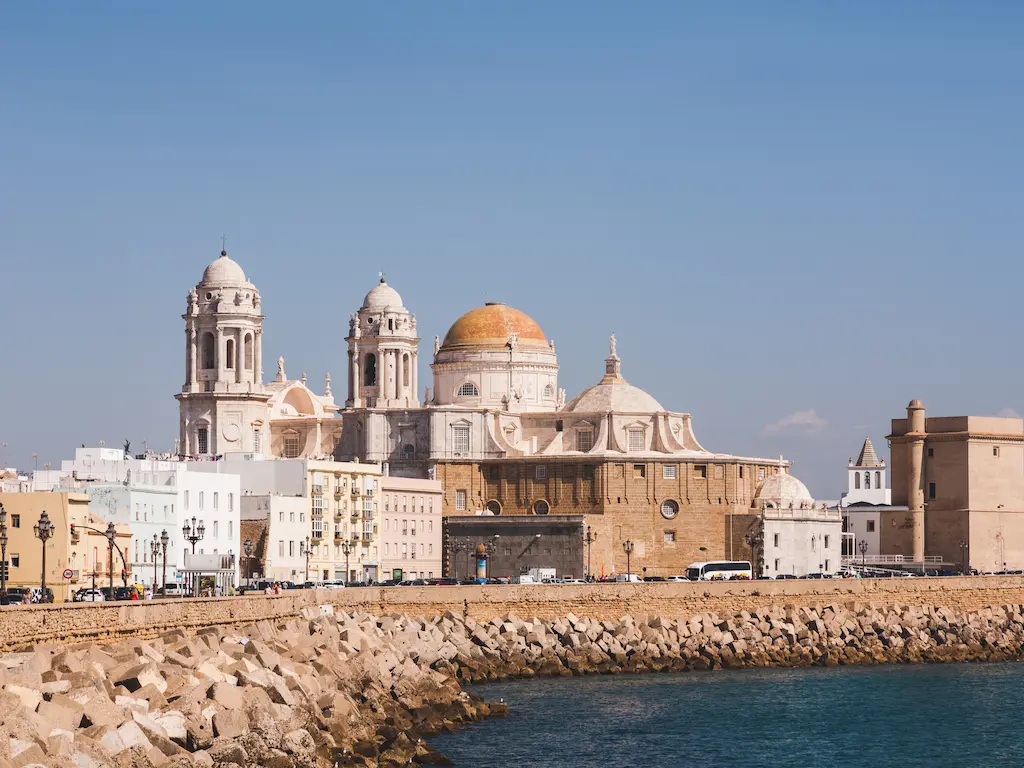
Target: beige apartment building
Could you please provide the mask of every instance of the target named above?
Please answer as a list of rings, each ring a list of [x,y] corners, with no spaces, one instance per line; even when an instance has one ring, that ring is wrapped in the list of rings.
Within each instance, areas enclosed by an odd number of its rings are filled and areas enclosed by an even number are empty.
[[[310,580],[382,581],[380,562],[379,524],[377,508],[382,471],[380,465],[367,463],[306,460],[307,481],[309,504],[309,538],[308,565]]]
[[[442,577],[442,522],[443,488],[440,481],[386,476],[382,478],[382,500],[380,544],[381,548],[381,580],[424,579]]]
[[[8,586],[37,587],[41,585],[42,571],[42,543],[33,530],[45,510],[53,526],[53,533],[46,543],[46,583],[53,589],[55,602],[69,601],[74,590],[91,583],[95,571],[97,586],[108,586],[110,569],[108,540],[99,532],[106,529],[106,522],[88,511],[89,497],[83,493],[59,492],[0,493],[0,501],[7,515],[7,536]],[[131,534],[126,526],[118,526],[117,546],[130,558]],[[121,586],[123,563],[115,551],[113,569],[115,586]],[[64,570],[71,570],[72,578],[64,579]],[[72,535],[72,523],[76,529]]]
[[[974,568],[985,572],[1024,569],[1024,419],[980,416],[928,417],[920,400],[913,400],[908,406],[906,419],[892,419],[891,450],[892,505],[906,505],[906,510],[882,511],[880,539],[881,553],[903,555],[917,563],[938,560],[957,569]]]

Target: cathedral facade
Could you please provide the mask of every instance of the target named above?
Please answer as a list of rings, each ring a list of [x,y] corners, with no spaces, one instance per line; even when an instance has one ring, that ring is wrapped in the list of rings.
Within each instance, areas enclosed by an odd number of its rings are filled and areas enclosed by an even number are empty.
[[[246,277],[242,268],[223,251],[205,270],[201,281],[189,291],[185,315],[185,350],[184,383],[176,398],[179,402],[179,435],[177,453],[185,458],[210,458],[238,452],[262,458],[330,457],[339,443],[341,428],[328,374],[324,395],[317,395],[306,385],[305,374],[297,381],[286,378],[283,356],[278,358],[276,379],[268,383],[263,382],[262,299],[257,288]]]
[[[690,562],[723,558],[752,559],[744,535],[758,514],[757,490],[767,476],[789,471],[784,462],[709,452],[696,440],[690,414],[666,410],[653,396],[625,380],[614,335],[598,383],[568,401],[558,385],[558,363],[554,344],[529,315],[494,301],[463,314],[433,346],[432,381],[420,405],[416,383],[417,339],[415,318],[405,307],[400,295],[382,279],[351,318],[348,341],[349,395],[341,415],[344,426],[336,457],[381,462],[392,476],[433,476],[444,484],[443,515],[492,517],[497,527],[506,520],[519,526],[538,516],[571,516],[579,521],[580,537],[589,532],[592,576],[625,571],[629,546],[632,571],[664,576],[680,573]]]

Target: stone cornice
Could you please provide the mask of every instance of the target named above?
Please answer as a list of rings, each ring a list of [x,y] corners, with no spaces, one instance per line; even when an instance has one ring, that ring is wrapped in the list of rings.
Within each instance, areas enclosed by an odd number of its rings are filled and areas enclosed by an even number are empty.
[[[965,431],[957,432],[927,433],[910,433],[903,435],[889,435],[885,438],[893,444],[907,444],[921,440],[934,443],[941,442],[984,441],[989,442],[1024,443],[1024,433],[993,433]]]

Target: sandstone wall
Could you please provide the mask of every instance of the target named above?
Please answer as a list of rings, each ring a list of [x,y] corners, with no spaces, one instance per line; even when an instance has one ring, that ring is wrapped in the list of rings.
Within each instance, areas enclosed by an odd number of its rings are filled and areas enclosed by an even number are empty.
[[[510,612],[522,618],[556,619],[570,614],[603,621],[644,614],[683,618],[707,612],[731,615],[777,604],[804,607],[834,603],[872,603],[879,606],[942,606],[961,612],[1010,604],[1024,604],[1024,576],[991,576],[987,577],[741,582],[362,588],[338,590],[297,590],[273,597],[262,596],[195,600],[191,599],[0,608],[0,648],[8,649],[40,642],[78,642],[126,637],[152,637],[175,627],[187,630],[297,617],[304,607],[331,604],[348,611],[362,611],[379,615],[394,613],[430,617],[450,611],[482,622]]]

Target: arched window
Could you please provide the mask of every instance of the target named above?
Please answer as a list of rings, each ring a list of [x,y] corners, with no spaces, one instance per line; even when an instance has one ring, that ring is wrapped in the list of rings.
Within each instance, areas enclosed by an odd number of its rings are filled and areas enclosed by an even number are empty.
[[[882,489],[882,484],[880,471],[876,471],[875,476],[875,489]]]
[[[864,485],[865,489],[871,489],[871,479],[870,472],[864,472]]]
[[[415,450],[414,446],[410,444],[407,444],[403,446],[401,453],[401,458],[403,459],[410,460],[414,458],[415,454]]]
[[[364,363],[364,386],[376,386],[377,382],[377,363],[376,356],[371,353],[366,356]]]
[[[234,369],[235,365],[235,339],[227,339],[226,344],[226,369]]]
[[[471,382],[464,382],[458,389],[456,393],[457,397],[472,397],[479,396],[479,391],[475,384]]]
[[[253,342],[253,338],[251,334],[246,334],[244,341],[244,365],[246,370],[252,370],[254,365]]]
[[[673,500],[665,500],[661,506],[661,514],[666,519],[673,519],[678,514],[679,506],[677,502]]]
[[[549,399],[554,398],[555,394],[553,385],[549,383],[545,387],[543,391],[544,398]]]
[[[488,501],[486,506],[488,510],[494,515],[500,515],[502,510],[501,505],[497,500]]]
[[[533,506],[534,514],[541,515],[547,515],[549,511],[549,507],[548,503],[544,500],[538,500]]]
[[[213,333],[207,332],[202,335],[202,348],[201,353],[203,369],[209,370],[216,368],[216,340]]]

